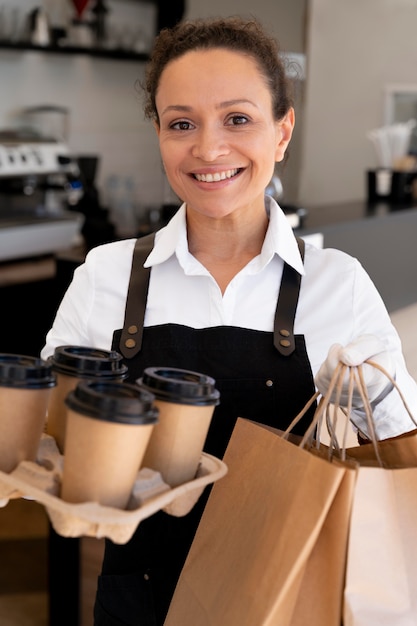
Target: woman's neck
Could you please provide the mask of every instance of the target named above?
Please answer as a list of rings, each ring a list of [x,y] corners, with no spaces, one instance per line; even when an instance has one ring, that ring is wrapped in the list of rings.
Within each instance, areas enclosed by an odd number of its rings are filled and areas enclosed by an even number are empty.
[[[187,231],[189,251],[210,273],[216,281],[223,294],[232,279],[254,258],[260,254],[268,226],[268,218],[265,211],[261,215],[251,216],[245,220],[239,220],[224,218],[217,220],[201,216],[197,216],[193,213],[187,217]]]

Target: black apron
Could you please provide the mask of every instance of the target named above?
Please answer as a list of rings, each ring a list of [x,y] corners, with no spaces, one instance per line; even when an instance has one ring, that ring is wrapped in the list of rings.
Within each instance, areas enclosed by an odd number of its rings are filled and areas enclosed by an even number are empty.
[[[124,328],[114,333],[112,348],[122,353],[129,370],[129,381],[133,382],[142,376],[143,370],[150,366],[177,367],[197,371],[212,376],[220,393],[220,403],[215,409],[204,448],[206,452],[222,458],[237,418],[242,417],[285,429],[316,391],[303,335],[294,336],[292,332],[301,276],[285,263],[277,306],[274,333],[225,326],[195,330],[175,323],[143,328],[143,322],[149,273],[143,270],[143,262],[149,252],[147,237],[138,240],[134,255],[126,308]],[[121,546],[106,539],[104,559],[95,604],[95,626],[162,626],[178,579],[210,491],[208,487],[190,513],[179,518],[160,512],[141,522],[130,541]],[[293,432],[302,435],[312,418],[315,408],[314,403]]]

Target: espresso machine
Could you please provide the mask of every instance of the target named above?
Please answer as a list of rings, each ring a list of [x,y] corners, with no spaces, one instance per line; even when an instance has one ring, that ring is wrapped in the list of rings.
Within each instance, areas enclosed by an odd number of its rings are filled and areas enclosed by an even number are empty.
[[[30,131],[18,130],[0,130],[0,262],[44,255],[53,254],[74,244],[80,236],[85,216],[71,208],[76,206],[83,194],[83,187],[77,162],[72,156],[64,141],[44,137]]]

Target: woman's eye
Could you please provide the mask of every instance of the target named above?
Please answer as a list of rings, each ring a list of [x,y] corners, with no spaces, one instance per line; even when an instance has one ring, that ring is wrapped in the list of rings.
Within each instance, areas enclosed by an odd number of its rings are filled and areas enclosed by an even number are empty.
[[[232,125],[242,125],[247,123],[248,122],[248,118],[244,115],[233,115],[228,119],[227,124]]]
[[[189,122],[185,120],[180,120],[170,125],[170,128],[176,130],[188,130],[193,128],[193,125]]]

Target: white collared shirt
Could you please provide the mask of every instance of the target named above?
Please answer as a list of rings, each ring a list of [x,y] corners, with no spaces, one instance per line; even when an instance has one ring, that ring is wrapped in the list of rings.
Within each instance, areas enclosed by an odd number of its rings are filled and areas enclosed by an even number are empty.
[[[294,328],[295,333],[304,335],[314,377],[325,358],[331,345],[337,343],[344,345],[363,334],[373,334],[379,337],[391,351],[396,363],[396,380],[413,414],[417,417],[417,385],[407,372],[398,335],[376,288],[358,260],[339,250],[317,248],[306,242],[304,266],[293,231],[285,215],[271,198],[266,197],[266,209],[271,219],[260,255],[251,260],[231,281],[224,294],[206,268],[188,252],[185,207],[181,207],[168,224],[157,233],[154,248],[144,265],[152,267],[144,326],[174,323],[200,329],[215,326],[233,326],[271,332],[284,261],[303,275]],[[135,238],[97,246],[89,252],[84,263],[75,270],[74,277],[62,301],[52,328],[49,332],[41,356],[46,359],[58,345],[83,345],[110,350],[114,330],[122,328]],[[415,428],[394,389],[375,409],[375,417],[378,421],[378,434],[382,439]],[[360,415],[355,423],[366,432],[363,419]]]

